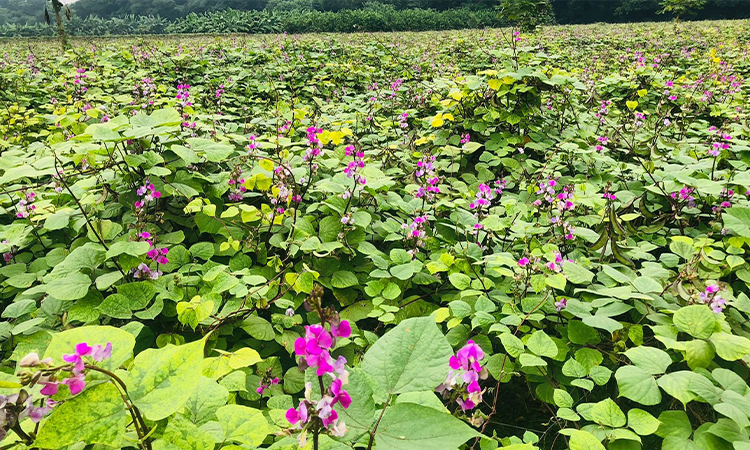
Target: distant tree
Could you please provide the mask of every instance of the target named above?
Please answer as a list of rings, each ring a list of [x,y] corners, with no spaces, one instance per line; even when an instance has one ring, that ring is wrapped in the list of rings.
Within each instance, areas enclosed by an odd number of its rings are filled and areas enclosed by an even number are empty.
[[[62,4],[60,0],[48,0],[51,4],[55,15],[58,35],[63,51],[67,48],[67,38],[63,24],[62,18],[63,10],[68,22],[71,18],[71,13],[69,8]],[[46,5],[47,0],[45,0],[45,8],[44,13],[47,24],[51,24],[48,8]]]
[[[662,0],[661,4],[662,8],[659,12],[660,15],[668,12],[672,14],[676,22],[679,22],[680,18],[686,15],[693,14],[704,6],[707,0]]]
[[[519,27],[524,31],[533,31],[540,25],[554,23],[554,12],[550,3],[548,0],[502,0],[499,7],[499,11],[501,18],[514,25]]]

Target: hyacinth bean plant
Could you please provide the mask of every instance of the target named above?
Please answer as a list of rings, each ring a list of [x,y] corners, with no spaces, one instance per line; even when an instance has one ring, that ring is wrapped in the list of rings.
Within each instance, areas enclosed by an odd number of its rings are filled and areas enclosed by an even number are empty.
[[[1,449],[140,450],[284,449],[743,450],[750,448],[750,175],[749,62],[747,25],[737,22],[698,23],[576,27],[413,34],[124,38],[72,41],[65,54],[52,42],[1,42],[0,101],[0,431]]]

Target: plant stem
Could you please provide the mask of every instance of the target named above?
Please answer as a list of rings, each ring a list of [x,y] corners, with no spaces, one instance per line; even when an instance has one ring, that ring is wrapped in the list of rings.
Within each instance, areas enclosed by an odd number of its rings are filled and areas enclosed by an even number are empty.
[[[384,404],[380,414],[377,420],[373,429],[369,432],[370,436],[368,443],[367,450],[371,450],[373,446],[376,432],[383,417],[386,410],[389,405],[391,398],[389,397],[385,404]]]

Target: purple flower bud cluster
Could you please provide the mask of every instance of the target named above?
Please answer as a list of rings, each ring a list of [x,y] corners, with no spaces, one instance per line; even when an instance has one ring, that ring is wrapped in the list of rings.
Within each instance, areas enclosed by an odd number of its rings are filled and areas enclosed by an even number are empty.
[[[286,413],[286,417],[292,427],[304,431],[299,435],[300,445],[304,445],[308,425],[316,421],[333,436],[343,436],[346,431],[346,426],[343,421],[339,420],[338,413],[332,408],[338,403],[346,410],[352,403],[351,397],[343,387],[348,381],[349,374],[346,368],[346,358],[339,356],[335,361],[330,355],[330,351],[335,344],[337,338],[348,338],[351,334],[351,326],[347,320],[330,320],[330,332],[321,325],[314,325],[306,326],[306,335],[295,340],[295,354],[300,357],[300,368],[305,369],[309,367],[316,368],[317,377],[330,376],[333,380],[327,389],[323,389],[323,382],[321,377],[321,399],[316,401],[312,399],[312,386],[309,382],[306,386],[305,397],[300,403],[298,408],[290,408]]]
[[[440,190],[438,186],[440,179],[435,168],[434,163],[436,161],[436,157],[432,155],[426,155],[417,162],[417,166],[414,175],[419,185],[419,187],[415,193],[415,197],[424,199],[430,202],[434,201],[436,195],[440,193]]]
[[[715,133],[716,136],[714,141],[710,144],[709,149],[707,152],[709,156],[717,157],[720,155],[722,150],[729,150],[731,147],[730,142],[732,138],[729,134],[725,133],[718,129],[714,126],[710,126],[708,130]]]
[[[686,203],[690,208],[695,207],[695,197],[693,196],[694,188],[684,187],[677,192],[673,192],[670,194],[672,199],[676,200],[682,203]]]
[[[318,128],[313,126],[306,129],[306,138],[308,142],[308,148],[303,158],[304,161],[312,161],[315,157],[323,155],[323,149],[321,148],[321,144],[320,140],[318,136],[323,132],[322,128]]]
[[[479,362],[484,359],[485,355],[480,346],[476,344],[473,340],[469,340],[466,345],[459,350],[455,356],[451,356],[449,360],[449,371],[446,380],[436,388],[436,391],[446,397],[450,395],[450,391],[456,390],[457,394],[456,401],[464,412],[475,408],[481,403],[483,391],[479,384],[479,380],[483,380],[487,378],[488,374],[486,369],[482,367]]]
[[[574,239],[575,228],[564,218],[565,213],[574,209],[575,205],[572,201],[574,197],[574,185],[569,185],[563,186],[562,190],[557,191],[558,182],[555,179],[551,178],[540,182],[536,194],[543,197],[536,200],[531,204],[538,207],[546,206],[550,208],[552,215],[551,221],[553,225],[562,227],[563,235],[567,241]]]
[[[230,175],[228,182],[231,188],[230,192],[228,196],[229,200],[237,202],[242,200],[247,189],[244,185],[245,179],[241,177],[242,170],[239,166],[235,166],[233,170]]]
[[[147,180],[145,184],[137,189],[136,193],[141,199],[135,202],[134,206],[138,211],[151,202],[161,197],[161,192],[155,189],[155,185]]]
[[[34,214],[36,207],[33,203],[36,198],[36,194],[33,192],[29,192],[24,195],[24,198],[19,201],[17,205],[17,209],[16,218],[27,218]]]
[[[346,156],[351,156],[353,159],[344,170],[344,172],[348,178],[353,178],[357,184],[364,185],[366,184],[366,178],[363,176],[358,174],[359,171],[365,167],[364,154],[361,150],[357,150],[355,147],[350,145],[345,148],[345,152]]]
[[[699,299],[702,303],[706,304],[716,313],[721,313],[725,309],[726,305],[726,300],[721,297],[721,290],[719,286],[715,284],[706,286],[705,291],[699,294]]]

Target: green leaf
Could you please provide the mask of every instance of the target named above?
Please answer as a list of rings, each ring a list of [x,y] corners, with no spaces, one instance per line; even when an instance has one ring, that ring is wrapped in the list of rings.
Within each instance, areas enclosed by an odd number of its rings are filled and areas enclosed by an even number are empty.
[[[533,353],[539,356],[544,356],[552,358],[556,356],[558,352],[557,344],[543,331],[539,330],[531,334],[531,335],[526,343],[527,348]]]
[[[649,413],[643,410],[637,408],[629,409],[627,414],[628,420],[628,426],[641,436],[654,434],[661,423],[661,422],[654,417]]]
[[[398,265],[390,268],[390,272],[392,276],[401,280],[407,280],[411,278],[414,274],[414,267],[412,263],[407,263],[405,264]]]
[[[127,254],[136,257],[144,255],[149,251],[150,246],[147,242],[139,241],[141,242],[131,241],[119,241],[112,244],[106,254],[107,259],[123,254]]]
[[[630,399],[643,405],[649,406],[658,404],[661,400],[662,396],[656,381],[649,373],[635,366],[623,366],[618,369],[615,374],[619,390],[619,395]]]
[[[135,310],[146,308],[153,297],[156,293],[156,289],[153,282],[143,281],[121,285],[117,287],[118,294],[125,296],[128,300],[130,309]]]
[[[132,312],[130,308],[130,302],[126,296],[119,294],[112,294],[105,299],[95,308],[106,316],[118,319],[130,319],[132,316]]]
[[[670,356],[664,351],[653,347],[643,346],[639,346],[630,349],[625,352],[625,354],[632,362],[636,366],[642,369],[646,372],[653,375],[665,373],[667,368],[672,362]]]
[[[460,290],[464,290],[470,288],[471,279],[469,276],[462,273],[457,272],[449,275],[449,281],[456,289]]]
[[[213,379],[206,377],[200,377],[197,387],[185,404],[184,412],[183,414],[186,419],[198,426],[216,419],[216,412],[220,407],[225,405],[229,397],[229,393],[227,389],[219,384]]]
[[[72,273],[63,278],[52,281],[46,286],[46,292],[53,297],[59,300],[77,300],[85,297],[88,292],[91,281],[90,277],[81,273]]]
[[[68,330],[54,334],[43,356],[52,358],[58,363],[62,363],[62,355],[74,353],[75,347],[78,343],[84,342],[91,346],[100,345],[105,346],[108,342],[112,342],[112,352],[110,358],[96,363],[96,365],[107,370],[114,371],[131,357],[135,343],[133,335],[124,330],[109,326],[86,326]]]
[[[273,340],[275,336],[275,332],[272,325],[266,320],[257,316],[249,316],[241,323],[241,328],[253,338],[263,341],[269,341]]]
[[[500,339],[507,353],[514,358],[518,358],[525,350],[524,344],[520,339],[509,332],[501,334]]]
[[[567,261],[563,263],[563,271],[568,281],[574,284],[581,285],[587,285],[591,283],[594,277],[594,273],[584,268],[578,264],[571,262]]]
[[[696,396],[690,389],[692,381],[697,378],[699,381],[704,378],[702,375],[689,371],[679,371],[664,375],[658,379],[658,385],[666,392],[673,397],[677,399],[685,405],[696,398]]]
[[[562,389],[555,389],[553,393],[553,398],[555,405],[561,408],[570,408],[574,405],[574,400],[570,394],[566,391]]]
[[[438,328],[433,317],[419,317],[405,320],[376,341],[364,356],[361,367],[388,393],[398,393],[431,390],[444,381],[446,374],[446,363],[453,354],[452,348]]]
[[[203,357],[204,339],[187,344],[179,346],[169,345],[161,349],[147,349],[136,356],[128,377],[128,388],[129,395],[133,402],[147,419],[156,421],[168,417],[182,407],[190,397],[195,389],[200,378]]]
[[[108,446],[119,447],[125,432],[128,419],[123,401],[116,387],[110,381],[96,385],[87,387],[83,392],[59,405],[42,426],[33,446],[48,449],[55,449],[81,442],[88,444],[104,444]]]
[[[212,435],[200,429],[193,423],[181,417],[173,417],[169,422],[163,434],[161,439],[154,441],[153,446],[154,450],[202,450],[214,448],[214,439]]]
[[[701,339],[706,339],[710,338],[714,331],[716,321],[715,314],[707,305],[691,305],[679,309],[673,316],[673,321],[678,330],[687,333],[696,338]]]
[[[346,410],[337,404],[336,410],[341,418],[347,426],[347,430],[346,438],[353,441],[364,435],[371,427],[375,420],[375,404],[373,398],[373,391],[367,380],[367,376],[360,368],[356,368],[351,371],[349,378],[349,382],[345,387],[352,400],[351,405]]]
[[[660,415],[658,419],[661,423],[656,432],[659,437],[666,438],[672,436],[687,439],[692,435],[693,429],[685,411],[663,411]]]
[[[375,435],[377,450],[411,450],[420,448],[435,450],[454,450],[470,439],[481,435],[465,423],[449,414],[432,408],[410,403],[397,403],[386,410]]]
[[[254,448],[262,444],[268,434],[273,431],[261,411],[249,407],[238,405],[227,405],[220,408],[216,411],[216,415],[227,440]]]
[[[546,277],[546,284],[551,287],[560,290],[564,290],[567,282],[565,275],[561,274],[557,274]]]
[[[707,368],[713,361],[715,354],[714,348],[708,342],[701,340],[693,340],[684,342],[685,352],[685,358],[688,364],[691,369],[702,368]]]
[[[728,361],[735,361],[743,358],[750,353],[750,339],[746,338],[742,336],[738,336],[723,332],[713,334],[710,339],[714,346],[719,357]]]
[[[598,424],[614,428],[624,427],[626,423],[626,419],[625,415],[617,404],[613,400],[608,398],[595,404],[590,411],[592,420]]]
[[[750,238],[750,208],[744,207],[734,207],[727,210],[721,215],[724,222],[724,227],[730,230],[736,234],[743,237]]]
[[[569,450],[606,450],[599,440],[592,434],[586,431],[574,430],[570,437],[569,446]]]
[[[333,274],[331,283],[333,287],[341,289],[358,285],[359,281],[354,273],[347,271],[338,271]]]

